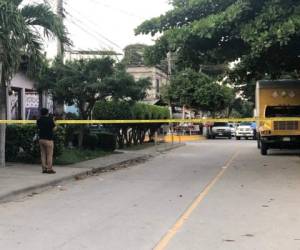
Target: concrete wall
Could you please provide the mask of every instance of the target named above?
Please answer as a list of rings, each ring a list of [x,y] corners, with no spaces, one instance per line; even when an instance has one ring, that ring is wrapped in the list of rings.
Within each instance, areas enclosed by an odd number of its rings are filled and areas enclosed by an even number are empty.
[[[146,67],[143,66],[139,67],[128,67],[126,71],[130,74],[137,80],[144,78],[149,78],[152,84],[152,88],[148,91],[147,95],[146,100],[153,100],[158,99],[160,94],[160,90],[157,91],[157,81],[159,81],[159,84],[160,88],[168,83],[168,76],[164,72],[159,69],[155,67]]]
[[[34,81],[30,80],[25,74],[21,73],[18,73],[12,78],[11,83],[11,87],[13,91],[14,89],[14,94],[8,94],[7,99],[7,117],[9,120],[12,119],[20,119],[18,118],[25,119],[26,117],[26,90],[29,91],[34,91],[35,87]],[[16,108],[14,108],[17,101],[17,104]]]
[[[21,73],[17,73],[12,79],[11,84],[12,87],[28,89],[29,90],[34,90],[34,81],[30,80],[25,74]]]

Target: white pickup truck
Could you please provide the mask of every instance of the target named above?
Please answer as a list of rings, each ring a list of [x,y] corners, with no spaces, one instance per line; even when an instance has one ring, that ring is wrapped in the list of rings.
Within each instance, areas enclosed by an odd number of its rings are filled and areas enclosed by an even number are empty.
[[[256,130],[254,126],[253,127],[253,123],[249,122],[243,122],[241,123],[240,123],[236,130],[236,140],[241,140],[239,139],[243,138],[247,140],[249,138],[256,139]]]

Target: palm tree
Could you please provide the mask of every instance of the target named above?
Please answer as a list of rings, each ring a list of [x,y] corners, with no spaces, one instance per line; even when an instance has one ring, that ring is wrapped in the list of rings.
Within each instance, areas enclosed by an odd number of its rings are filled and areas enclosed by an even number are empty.
[[[69,43],[64,25],[59,17],[54,13],[52,11],[49,5],[43,4],[25,5],[21,8],[23,0],[0,0],[0,77],[0,120],[5,120],[7,112],[6,107],[6,93],[13,75],[19,68],[22,57],[26,56],[29,65],[28,70],[33,74],[42,57],[42,48],[43,37],[57,37],[64,43]],[[1,123],[0,128],[0,167],[5,165],[5,135],[6,125]]]

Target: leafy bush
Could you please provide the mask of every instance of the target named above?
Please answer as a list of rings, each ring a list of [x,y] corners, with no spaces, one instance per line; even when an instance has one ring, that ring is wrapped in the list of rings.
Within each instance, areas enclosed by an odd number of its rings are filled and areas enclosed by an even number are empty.
[[[83,147],[86,148],[93,150],[95,150],[98,144],[98,139],[97,135],[91,134],[86,134],[88,135],[84,135],[83,142]]]
[[[99,133],[98,136],[98,146],[105,151],[114,151],[116,148],[116,136],[114,134],[110,133]]]
[[[135,103],[122,101],[122,102],[113,101],[111,102],[98,102],[95,106],[93,114],[94,119],[119,120],[121,119],[136,120],[166,119],[169,118],[169,112],[168,108],[140,103]],[[141,144],[144,142],[147,132],[151,138],[154,134],[160,127],[164,123],[149,124],[137,123],[135,124],[127,124],[105,125],[113,134],[116,134],[118,147],[121,148],[125,145],[129,146],[133,143],[134,144]]]
[[[16,126],[7,126],[6,133],[6,139],[5,152],[6,160],[8,161],[12,161],[16,160],[16,158],[19,152],[19,147],[20,147],[19,143],[20,127]]]
[[[79,126],[75,124],[76,125],[66,124],[68,125],[64,125],[65,131],[65,146],[68,146],[71,142],[73,146],[77,146],[78,144],[78,136],[80,129],[80,127]],[[67,113],[65,119],[68,120],[78,120],[79,118],[80,117],[76,114],[72,113]]]
[[[36,131],[36,125],[7,125],[6,149],[6,157],[7,161],[13,161],[17,160],[20,152],[22,151],[23,157],[31,161],[36,161],[40,156],[40,151],[38,142],[34,142],[33,139],[35,135]],[[58,127],[54,137],[54,141],[55,145],[54,150],[54,158],[62,154],[64,148],[65,138],[65,131],[63,127]]]
[[[132,119],[132,110],[131,112],[132,106],[127,102],[118,102],[114,101],[110,102],[105,101],[101,101],[96,103],[93,113],[93,117],[96,119],[114,120],[121,119]]]

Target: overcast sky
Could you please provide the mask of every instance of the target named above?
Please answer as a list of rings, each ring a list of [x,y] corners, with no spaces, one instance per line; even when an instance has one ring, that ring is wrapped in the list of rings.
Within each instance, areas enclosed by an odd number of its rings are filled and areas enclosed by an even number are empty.
[[[89,49],[108,49],[112,48],[120,52],[126,45],[134,43],[143,43],[150,44],[153,39],[151,36],[134,36],[134,29],[145,20],[158,16],[166,12],[170,7],[168,4],[168,0],[64,0],[64,6],[66,15],[65,22],[74,45],[74,49],[80,49],[84,50]],[[48,51],[55,52],[55,43],[48,46]],[[30,3],[39,2],[43,2],[43,0],[25,0]],[[57,0],[48,0],[53,6]]]

